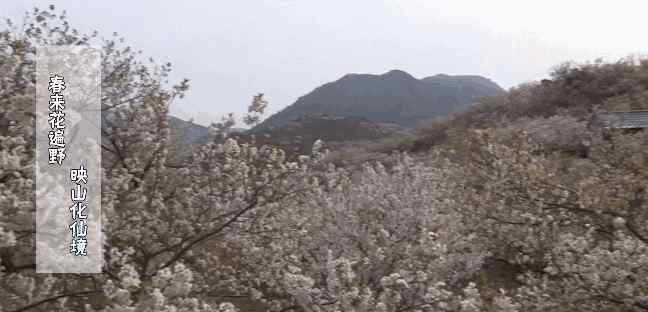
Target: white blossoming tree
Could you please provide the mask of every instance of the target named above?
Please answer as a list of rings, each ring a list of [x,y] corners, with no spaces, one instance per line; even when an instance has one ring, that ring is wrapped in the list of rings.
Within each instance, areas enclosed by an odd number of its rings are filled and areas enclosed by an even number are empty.
[[[289,163],[282,150],[240,143],[220,137],[234,124],[231,117],[214,126],[214,139],[195,147],[174,146],[167,118],[170,103],[188,90],[188,80],[170,86],[167,81],[171,66],[143,62],[140,53],[123,46],[120,38],[100,39],[97,34],[85,36],[70,27],[65,17],[53,9],[32,11],[20,27],[12,25],[0,33],[0,311],[208,311],[231,312],[243,307],[273,311],[589,311],[648,311],[648,205],[645,200],[648,184],[648,138],[645,132],[602,134],[589,130],[574,117],[523,120],[494,129],[465,132],[468,136],[423,155],[396,154],[384,163],[365,164],[361,169],[338,168],[326,162],[321,140],[314,143],[312,154]],[[34,46],[41,44],[70,45],[101,44],[103,56],[102,73],[103,149],[102,198],[105,263],[102,274],[35,274],[34,269],[34,198],[34,153]],[[254,97],[245,123],[256,124],[267,105],[260,93]],[[534,127],[529,135],[520,127]],[[465,134],[459,131],[452,138]]]
[[[648,206],[645,201],[648,161],[645,145],[647,141],[646,133],[633,134],[589,132],[586,145],[590,146],[587,158],[566,157],[559,153],[549,153],[523,132],[505,139],[495,131],[479,131],[463,146],[462,159],[453,171],[454,178],[460,177],[464,186],[455,197],[462,200],[462,212],[471,222],[492,254],[491,260],[502,264],[519,278],[509,287],[515,290],[517,301],[528,311],[567,311],[582,310],[615,311],[619,309],[631,311],[645,311],[648,307],[648,248]]]
[[[1,134],[0,191],[0,299],[2,311],[52,310],[156,311],[231,311],[233,305],[207,300],[208,280],[195,270],[203,271],[215,257],[211,255],[218,248],[208,244],[233,232],[244,223],[253,223],[277,207],[279,202],[299,193],[309,168],[287,163],[282,152],[271,148],[257,148],[230,140],[222,144],[209,143],[195,150],[191,157],[170,157],[168,109],[174,98],[181,97],[188,88],[187,79],[167,88],[170,65],[142,64],[140,54],[120,45],[120,38],[99,40],[96,34],[86,37],[70,27],[64,15],[58,14],[52,7],[44,11],[36,9],[26,16],[25,25],[19,28],[11,24],[0,35],[0,92],[2,104],[0,117],[4,123]],[[34,219],[33,180],[34,145],[33,128],[34,61],[35,46],[42,44],[65,45],[98,44],[102,45],[103,174],[102,204],[106,263],[102,275],[51,275],[34,273]],[[262,97],[257,96],[249,113],[258,115],[265,107]]]
[[[380,164],[365,166],[364,170],[355,174],[331,167],[321,178],[320,186],[308,196],[308,201],[284,209],[250,235],[240,236],[230,244],[230,253],[239,255],[239,270],[230,269],[236,290],[241,294],[247,294],[266,304],[271,311],[474,311],[482,309],[479,293],[470,281],[480,268],[487,251],[478,244],[477,234],[463,222],[462,217],[442,192],[435,192],[444,182],[440,171],[415,161],[406,155],[397,155],[389,169]]]

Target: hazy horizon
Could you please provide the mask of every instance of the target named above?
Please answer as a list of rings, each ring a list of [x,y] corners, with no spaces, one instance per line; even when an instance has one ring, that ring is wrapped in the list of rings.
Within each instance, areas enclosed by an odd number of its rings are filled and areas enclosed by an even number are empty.
[[[506,88],[545,77],[552,66],[568,61],[585,62],[601,57],[611,61],[630,54],[641,53],[647,49],[638,38],[648,22],[640,16],[648,4],[636,1],[616,1],[614,6],[594,6],[584,1],[561,2],[501,1],[486,3],[464,0],[441,4],[428,1],[329,1],[325,3],[286,1],[243,1],[234,3],[186,2],[181,6],[171,1],[160,1],[154,6],[141,2],[119,0],[107,3],[76,1],[30,1],[8,0],[1,15],[19,22],[23,13],[35,6],[46,8],[50,3],[67,11],[72,26],[86,33],[96,29],[104,37],[116,32],[126,37],[126,43],[161,62],[174,63],[174,80],[185,77],[191,79],[191,89],[186,98],[174,104],[172,114],[185,119],[194,118],[197,123],[206,124],[231,111],[241,115],[254,94],[263,91],[270,103],[268,115],[280,110],[320,85],[338,79],[348,73],[381,74],[393,69],[403,70],[418,78],[439,74],[484,76]]]

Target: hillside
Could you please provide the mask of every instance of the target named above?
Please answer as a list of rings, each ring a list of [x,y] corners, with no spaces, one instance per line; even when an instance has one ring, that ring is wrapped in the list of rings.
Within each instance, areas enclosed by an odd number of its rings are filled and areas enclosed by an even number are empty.
[[[562,64],[553,71],[550,79],[520,85],[496,96],[481,99],[479,103],[462,112],[450,115],[445,118],[420,124],[417,130],[419,138],[397,149],[408,149],[412,151],[426,151],[431,147],[454,141],[459,145],[465,133],[473,129],[497,128],[504,132],[508,128],[523,129],[553,147],[573,152],[584,148],[581,136],[590,131],[585,127],[596,112],[639,110],[648,110],[648,60],[640,60],[626,59],[613,63]],[[552,138],[546,137],[551,132]],[[579,130],[574,130],[577,125]]]
[[[179,142],[190,144],[194,144],[205,143],[208,135],[209,131],[208,127],[188,121],[182,119],[174,116],[169,115],[168,119],[169,125],[172,130],[172,134],[177,138]],[[234,127],[236,128],[228,129],[229,133],[242,133],[248,130],[247,129]]]
[[[178,136],[179,141],[190,144],[195,143],[203,142],[208,134],[208,128],[204,126],[172,116],[168,116],[169,127],[172,129],[172,133]]]
[[[293,104],[269,118],[255,128],[255,131],[285,125],[290,121],[309,114],[326,114],[331,116],[348,117],[359,117],[378,122],[390,122],[405,126],[413,126],[418,120],[445,115],[452,112],[460,111],[472,103],[479,97],[495,95],[502,90],[498,85],[486,78],[479,76],[461,76],[439,75],[418,79],[403,71],[393,70],[381,75],[363,74],[348,74],[336,81],[323,85],[306,95],[301,97]]]
[[[383,123],[373,122],[364,118],[352,117],[335,117],[324,115],[308,115],[292,121],[281,127],[277,127],[259,132],[250,132],[243,129],[235,128],[231,130],[229,136],[241,142],[254,142],[258,145],[268,145],[280,147],[287,152],[289,156],[309,154],[313,143],[319,139],[324,140],[331,149],[350,143],[363,143],[375,141],[391,137],[407,136],[407,129],[392,123]],[[169,115],[169,124],[171,128],[172,137],[180,144],[185,145],[204,144],[208,139],[209,128]]]
[[[324,141],[329,148],[336,149],[352,142],[370,142],[390,137],[407,135],[406,129],[393,123],[380,123],[371,121],[365,118],[353,117],[335,117],[324,115],[308,115],[291,121],[280,127],[276,127],[259,132],[247,133],[236,133],[231,136],[242,142],[255,141],[258,146],[266,144],[280,147],[290,155],[297,155],[310,154],[313,143],[319,139]]]

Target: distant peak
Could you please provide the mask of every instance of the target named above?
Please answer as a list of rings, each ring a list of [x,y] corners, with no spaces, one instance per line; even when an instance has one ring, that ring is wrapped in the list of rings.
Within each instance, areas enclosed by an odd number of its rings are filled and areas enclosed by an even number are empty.
[[[342,75],[342,79],[354,77],[360,75],[356,73],[348,73],[346,74],[343,76]]]
[[[382,75],[384,77],[395,77],[411,79],[416,79],[408,73],[404,71],[396,69],[395,69],[387,72]]]
[[[476,75],[451,75],[440,73],[442,74],[439,74],[423,78],[422,80],[444,79],[471,79],[486,80],[490,80],[482,76]]]

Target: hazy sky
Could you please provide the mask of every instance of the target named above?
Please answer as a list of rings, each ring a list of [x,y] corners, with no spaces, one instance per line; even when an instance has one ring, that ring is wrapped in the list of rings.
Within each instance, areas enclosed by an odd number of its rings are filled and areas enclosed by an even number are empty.
[[[425,0],[318,0],[277,0],[181,1],[65,0],[57,1],[1,0],[0,16],[20,20],[23,12],[37,6],[44,8],[51,3],[66,11],[73,26],[88,32],[95,29],[107,36],[115,31],[123,35],[129,44],[160,61],[174,63],[174,77],[191,79],[191,89],[187,98],[174,104],[172,113],[185,118],[194,117],[196,122],[207,123],[227,112],[242,113],[254,94],[263,91],[270,102],[270,114],[282,108],[321,84],[335,80],[347,73],[383,73],[392,69],[401,69],[419,78],[436,74],[478,74],[490,78],[505,88],[545,77],[551,67],[565,61],[585,61],[600,57],[611,60],[634,53],[645,53],[648,48],[644,33],[648,27],[648,1],[524,0],[457,0],[447,1]]]

